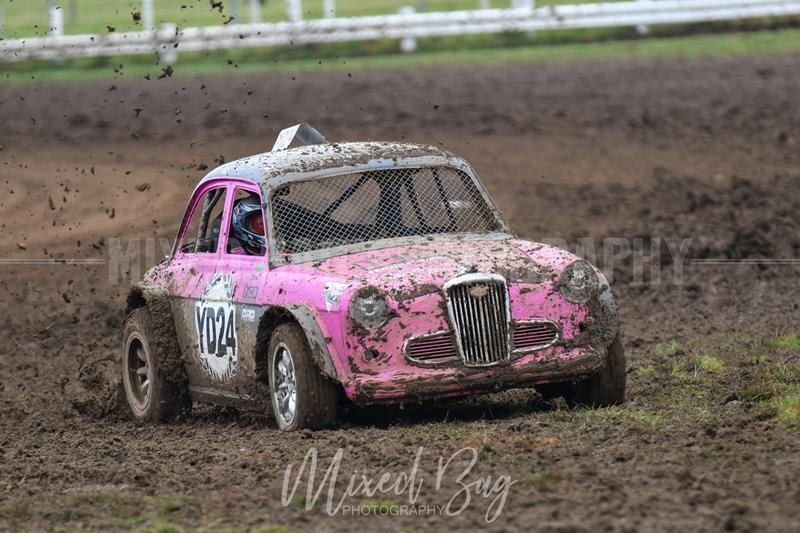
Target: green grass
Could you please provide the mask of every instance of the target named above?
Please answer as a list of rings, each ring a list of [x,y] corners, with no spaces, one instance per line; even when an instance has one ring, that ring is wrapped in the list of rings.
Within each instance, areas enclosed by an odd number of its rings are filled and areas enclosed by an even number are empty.
[[[141,11],[141,0],[60,0],[64,16],[65,34],[92,33],[107,33],[109,26],[119,32],[142,30],[142,20],[136,21],[133,14]],[[236,0],[223,0],[223,12],[213,8],[208,0],[155,0],[154,22],[157,27],[165,23],[173,23],[183,27],[213,25],[227,23],[250,23],[249,0],[238,0],[238,18]],[[5,11],[5,38],[33,36],[47,34],[48,26],[47,4],[45,0],[0,0],[0,5]],[[401,6],[419,6],[417,0],[336,0],[337,16],[343,17],[377,15],[398,13]],[[478,6],[477,0],[426,0],[426,11],[444,11],[474,9]],[[281,0],[269,0],[260,8],[262,22],[273,22],[285,20],[285,3]],[[323,14],[323,0],[304,0],[302,4],[305,19],[321,18]],[[590,3],[594,0],[538,0],[537,5],[551,5],[569,3]],[[492,8],[509,7],[509,0],[492,0]]]
[[[328,57],[337,47],[313,48],[309,52],[326,55],[318,59],[296,59],[283,56],[288,52],[271,50],[238,50],[208,54],[183,54],[174,68],[174,77],[253,74],[269,72],[296,73],[325,70],[350,72],[367,69],[431,68],[445,66],[470,66],[573,61],[622,60],[707,56],[792,53],[800,52],[800,30],[783,30],[600,42],[517,46],[502,48],[485,48],[423,51],[413,54],[389,54],[395,43],[370,43],[380,55],[363,57]],[[44,62],[4,65],[5,72],[0,75],[0,83],[13,83],[110,79],[141,79],[147,75],[155,82],[162,70],[162,66],[139,57],[108,60],[73,60],[60,65]],[[655,348],[668,356],[680,349],[680,345],[674,342]],[[479,39],[477,46],[486,43]]]
[[[4,518],[16,524],[36,519],[45,519],[72,523],[68,530],[75,530],[75,522],[88,518],[104,518],[112,528],[125,529],[136,528],[140,530],[166,532],[183,531],[172,523],[177,520],[202,513],[199,505],[191,498],[173,495],[157,496],[143,495],[126,491],[91,491],[75,493],[44,504],[37,502],[24,501],[0,505],[0,518]]]
[[[12,522],[29,520],[33,515],[29,502],[19,502],[17,503],[10,503],[0,508],[0,516]]]
[[[675,340],[671,340],[671,341],[659,343],[654,347],[654,351],[657,356],[668,356],[673,355],[680,351],[682,348],[681,344]]]
[[[716,357],[710,355],[702,354],[696,358],[696,365],[698,370],[701,371],[711,373],[717,373],[723,371],[725,367],[723,361]]]
[[[291,529],[286,526],[271,524],[259,526],[251,530],[251,533],[291,533]]]
[[[773,341],[772,345],[776,348],[783,349],[796,350],[800,350],[800,338],[795,334],[789,334],[777,338]]]
[[[666,419],[663,414],[624,406],[618,407],[611,407],[599,409],[588,409],[576,411],[583,419],[589,422],[602,424],[626,422],[641,426],[653,428],[664,424]]]
[[[775,409],[777,418],[789,427],[800,427],[800,390],[796,390],[773,400],[773,405]]]
[[[540,490],[549,490],[557,482],[557,476],[552,471],[546,470],[545,471],[533,473],[522,479],[522,483],[528,485],[535,487]]]

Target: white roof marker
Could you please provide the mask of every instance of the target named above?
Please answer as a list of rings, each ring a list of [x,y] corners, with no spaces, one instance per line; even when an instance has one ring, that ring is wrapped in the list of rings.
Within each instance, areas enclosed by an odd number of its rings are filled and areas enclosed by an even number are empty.
[[[293,140],[296,138],[305,145],[314,144],[326,144],[328,140],[317,130],[305,122],[282,130],[279,134],[271,151],[275,151],[284,150],[289,147]]]

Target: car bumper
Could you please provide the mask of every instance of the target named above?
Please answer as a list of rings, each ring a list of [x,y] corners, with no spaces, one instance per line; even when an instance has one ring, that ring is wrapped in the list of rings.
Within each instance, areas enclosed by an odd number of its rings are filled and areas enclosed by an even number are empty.
[[[382,372],[356,374],[345,387],[346,394],[354,403],[361,404],[414,402],[449,397],[459,397],[518,388],[531,387],[548,382],[565,381],[592,374],[604,365],[605,349],[600,351],[585,347],[566,348],[556,346],[538,352],[534,355],[503,362],[490,367],[474,368],[455,366],[435,368],[410,366],[388,369]]]

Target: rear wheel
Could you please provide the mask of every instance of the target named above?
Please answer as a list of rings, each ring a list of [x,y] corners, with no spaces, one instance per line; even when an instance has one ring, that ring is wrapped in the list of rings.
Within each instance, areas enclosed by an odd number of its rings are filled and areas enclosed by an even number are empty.
[[[626,385],[626,359],[620,333],[618,333],[608,348],[605,365],[596,373],[584,380],[575,382],[546,384],[536,389],[546,400],[563,396],[570,406],[602,407],[621,404],[625,401]]]
[[[269,347],[269,376],[271,401],[275,418],[280,429],[286,431],[294,431],[302,429],[316,429],[332,425],[336,419],[337,397],[336,385],[322,375],[314,363],[308,343],[302,329],[296,324],[281,324],[274,330]]]
[[[167,364],[169,357],[178,357],[166,349],[163,342],[159,342],[152,326],[153,320],[147,308],[143,307],[132,311],[125,323],[123,332],[122,355],[122,379],[126,400],[132,414],[138,420],[153,422],[170,420],[189,411],[192,406],[188,394],[180,384],[180,376],[169,376],[168,371],[171,366]]]

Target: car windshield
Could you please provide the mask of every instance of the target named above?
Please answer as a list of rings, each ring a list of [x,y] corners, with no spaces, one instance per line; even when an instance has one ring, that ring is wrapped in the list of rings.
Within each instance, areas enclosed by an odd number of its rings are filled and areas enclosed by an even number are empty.
[[[409,168],[369,171],[290,183],[276,189],[271,196],[271,205],[277,251],[283,254],[292,254],[398,237],[455,233],[486,233],[502,230],[502,225],[486,203],[473,179],[462,171],[447,167]]]

